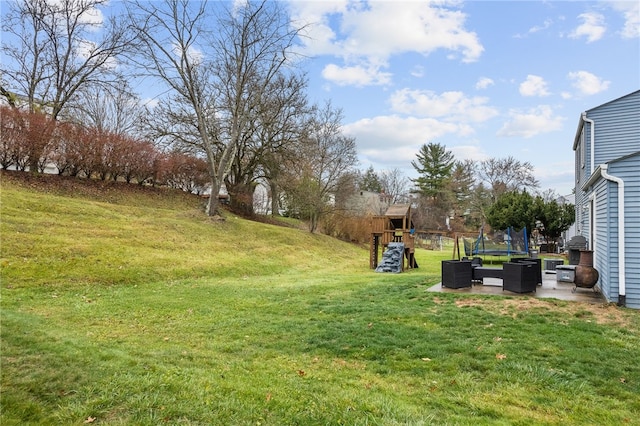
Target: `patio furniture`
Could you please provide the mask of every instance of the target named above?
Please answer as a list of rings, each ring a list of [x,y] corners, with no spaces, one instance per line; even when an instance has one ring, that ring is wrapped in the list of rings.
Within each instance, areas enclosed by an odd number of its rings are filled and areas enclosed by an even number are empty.
[[[503,290],[506,290],[518,293],[536,292],[537,282],[536,263],[532,262],[508,262],[503,264],[503,268],[504,272],[503,277]]]
[[[441,286],[455,289],[459,288],[472,287],[472,265],[471,261],[463,260],[444,260],[441,265],[442,279]]]
[[[557,267],[557,266],[565,264],[563,259],[544,259],[544,270],[547,271],[555,271]]]
[[[542,277],[542,259],[538,258],[529,257],[525,257],[523,258],[512,258],[510,262],[514,263],[523,262],[531,262],[536,264],[536,282],[538,285],[542,285],[543,278]]]
[[[503,268],[499,268],[483,267],[479,266],[473,268],[472,275],[472,281],[481,281],[485,278],[496,278],[503,279]]]

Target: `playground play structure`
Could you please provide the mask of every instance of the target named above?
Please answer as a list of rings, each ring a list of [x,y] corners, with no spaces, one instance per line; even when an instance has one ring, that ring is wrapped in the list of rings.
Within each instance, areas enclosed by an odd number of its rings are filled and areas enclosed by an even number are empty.
[[[484,227],[482,227],[477,238],[473,240],[462,237],[464,252],[464,256],[468,257],[489,255],[492,256],[500,256],[529,255],[529,240],[526,227],[517,232],[512,226],[503,231],[494,231],[492,239],[490,239],[484,235]],[[454,247],[454,258],[460,259],[460,237],[456,236]]]
[[[400,272],[406,269],[419,268],[415,256],[416,234],[412,219],[411,206],[407,204],[391,205],[383,216],[370,216],[370,268],[380,272]],[[461,255],[466,257],[487,256],[529,256],[529,241],[526,227],[519,231],[511,227],[503,231],[494,231],[491,239],[486,236],[482,227],[477,238],[469,239],[459,236],[455,237],[453,259],[461,260]],[[465,253],[461,253],[460,239]]]
[[[408,269],[418,267],[415,257],[415,230],[412,222],[410,205],[391,205],[383,216],[371,216],[370,221],[370,268],[380,272],[399,272]],[[383,252],[382,262],[379,262],[381,248]]]

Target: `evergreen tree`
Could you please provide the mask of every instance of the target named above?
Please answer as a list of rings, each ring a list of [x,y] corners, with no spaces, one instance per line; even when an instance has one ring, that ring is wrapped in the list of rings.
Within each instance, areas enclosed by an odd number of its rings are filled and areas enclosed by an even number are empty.
[[[373,166],[369,166],[369,167],[361,176],[359,180],[359,190],[374,192],[378,193],[382,192],[382,185],[380,179],[378,175],[373,168]]]
[[[475,182],[474,176],[475,170],[475,164],[471,159],[463,161],[456,161],[454,165],[448,187],[453,198],[452,213],[451,217],[453,218],[451,224],[453,229],[457,231],[463,231],[466,225],[470,225],[473,223],[472,218],[472,206]]]
[[[538,228],[539,233],[544,237],[546,242],[550,247],[551,252],[555,251],[555,244],[560,236],[575,222],[575,209],[574,205],[570,203],[566,204],[560,204],[554,200],[545,201],[542,197],[538,196],[536,199],[536,219],[540,221],[542,226]]]
[[[441,196],[447,185],[452,173],[455,162],[453,154],[442,145],[435,143],[423,144],[417,155],[417,161],[412,161],[412,165],[420,175],[418,178],[412,180],[416,186],[416,192],[424,196],[431,198]]]
[[[417,226],[426,229],[449,230],[449,219],[453,213],[453,208],[455,197],[450,186],[452,172],[455,162],[452,152],[446,150],[444,146],[436,143],[423,144],[417,155],[417,159],[411,163],[420,176],[412,181],[416,187],[414,192],[419,194],[418,208],[414,217]]]
[[[495,203],[491,206],[487,212],[487,221],[492,228],[502,230],[512,227],[517,230],[527,227],[528,232],[535,228],[537,212],[536,201],[527,191],[511,191],[501,195]]]

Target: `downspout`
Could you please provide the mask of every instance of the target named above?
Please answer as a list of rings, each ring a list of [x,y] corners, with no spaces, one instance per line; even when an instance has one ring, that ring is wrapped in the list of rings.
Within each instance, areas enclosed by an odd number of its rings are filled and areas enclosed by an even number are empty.
[[[595,124],[594,120],[587,118],[586,112],[582,112],[582,117],[583,121],[587,122],[591,125],[590,138],[590,174],[594,173],[595,163],[595,149],[594,145],[595,135]]]
[[[618,187],[618,242],[619,246],[618,255],[619,283],[619,299],[618,304],[621,306],[625,306],[626,300],[626,282],[625,278],[626,272],[625,249],[625,230],[624,226],[625,210],[624,182],[621,178],[607,174],[608,164],[600,164],[601,176],[609,181],[617,183]]]

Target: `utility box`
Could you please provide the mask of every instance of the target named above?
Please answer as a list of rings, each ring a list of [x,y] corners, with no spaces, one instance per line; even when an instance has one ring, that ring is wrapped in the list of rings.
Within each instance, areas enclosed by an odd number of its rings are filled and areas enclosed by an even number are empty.
[[[556,268],[556,282],[566,282],[573,283],[575,280],[575,271],[576,265],[557,265]]]
[[[557,267],[557,266],[565,264],[563,259],[544,259],[544,270],[547,271],[555,271]]]

